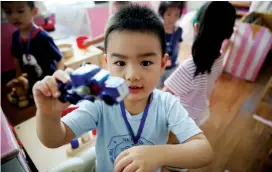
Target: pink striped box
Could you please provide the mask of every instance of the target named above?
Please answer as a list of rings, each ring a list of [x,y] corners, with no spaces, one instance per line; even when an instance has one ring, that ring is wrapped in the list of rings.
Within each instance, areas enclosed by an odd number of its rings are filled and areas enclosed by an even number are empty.
[[[227,51],[224,58],[226,59],[224,69],[224,71],[233,75],[239,78],[251,81],[255,81],[272,44],[272,33],[268,28],[256,25],[253,25],[246,23],[239,22],[237,25],[235,30],[230,40],[230,45],[227,49]]]

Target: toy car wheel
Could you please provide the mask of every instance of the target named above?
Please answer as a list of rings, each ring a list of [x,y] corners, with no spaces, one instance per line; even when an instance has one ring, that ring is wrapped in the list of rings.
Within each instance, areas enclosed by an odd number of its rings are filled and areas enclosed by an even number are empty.
[[[113,105],[115,102],[113,98],[111,96],[107,95],[103,95],[102,98],[102,99],[105,103],[109,105]]]

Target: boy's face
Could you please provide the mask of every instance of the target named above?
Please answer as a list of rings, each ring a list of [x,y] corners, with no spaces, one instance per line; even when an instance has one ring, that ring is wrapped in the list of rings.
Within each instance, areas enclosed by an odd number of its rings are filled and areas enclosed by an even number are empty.
[[[21,2],[13,2],[3,3],[3,8],[7,16],[9,23],[20,29],[22,29],[32,22],[33,17],[37,14],[38,10],[39,9],[35,8],[31,9],[27,4],[28,3],[23,1]]]
[[[163,17],[165,25],[167,26],[171,26],[175,25],[179,18],[180,17],[181,9],[180,9],[176,7],[171,7],[169,8],[165,11],[165,12]]]
[[[130,89],[130,93],[126,100],[134,101],[138,101],[142,99],[147,98],[153,90],[157,84],[161,75],[165,68],[168,58],[167,56],[163,56],[161,50],[161,45],[159,40],[154,34],[150,33],[145,33],[129,31],[122,31],[120,32],[114,32],[110,34],[108,38],[107,49],[107,55],[106,59],[107,65],[109,71],[112,76],[116,76],[124,78]]]

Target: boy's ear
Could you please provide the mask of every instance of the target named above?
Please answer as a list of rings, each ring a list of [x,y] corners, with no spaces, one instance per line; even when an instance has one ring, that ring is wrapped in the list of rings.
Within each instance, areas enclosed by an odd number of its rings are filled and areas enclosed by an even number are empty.
[[[37,16],[39,11],[39,9],[38,8],[34,8],[32,14],[33,16]]]
[[[162,68],[161,73],[165,70],[167,64],[168,58],[169,60],[169,55],[167,53],[163,55],[165,56],[162,57],[161,66],[161,70]]]
[[[107,63],[107,56],[108,55],[104,54],[104,58],[106,65]]]

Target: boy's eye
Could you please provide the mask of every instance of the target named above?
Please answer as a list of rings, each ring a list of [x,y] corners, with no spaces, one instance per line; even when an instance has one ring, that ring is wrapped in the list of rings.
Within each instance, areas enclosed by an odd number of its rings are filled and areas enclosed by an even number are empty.
[[[11,14],[11,10],[7,10],[4,12],[8,15],[10,15]]]
[[[24,13],[26,11],[22,10],[18,10],[18,13]]]
[[[126,63],[122,61],[118,61],[113,64],[116,64],[118,66],[124,66],[125,64]]]
[[[149,66],[154,63],[151,62],[149,61],[142,61],[141,64],[143,66]]]

